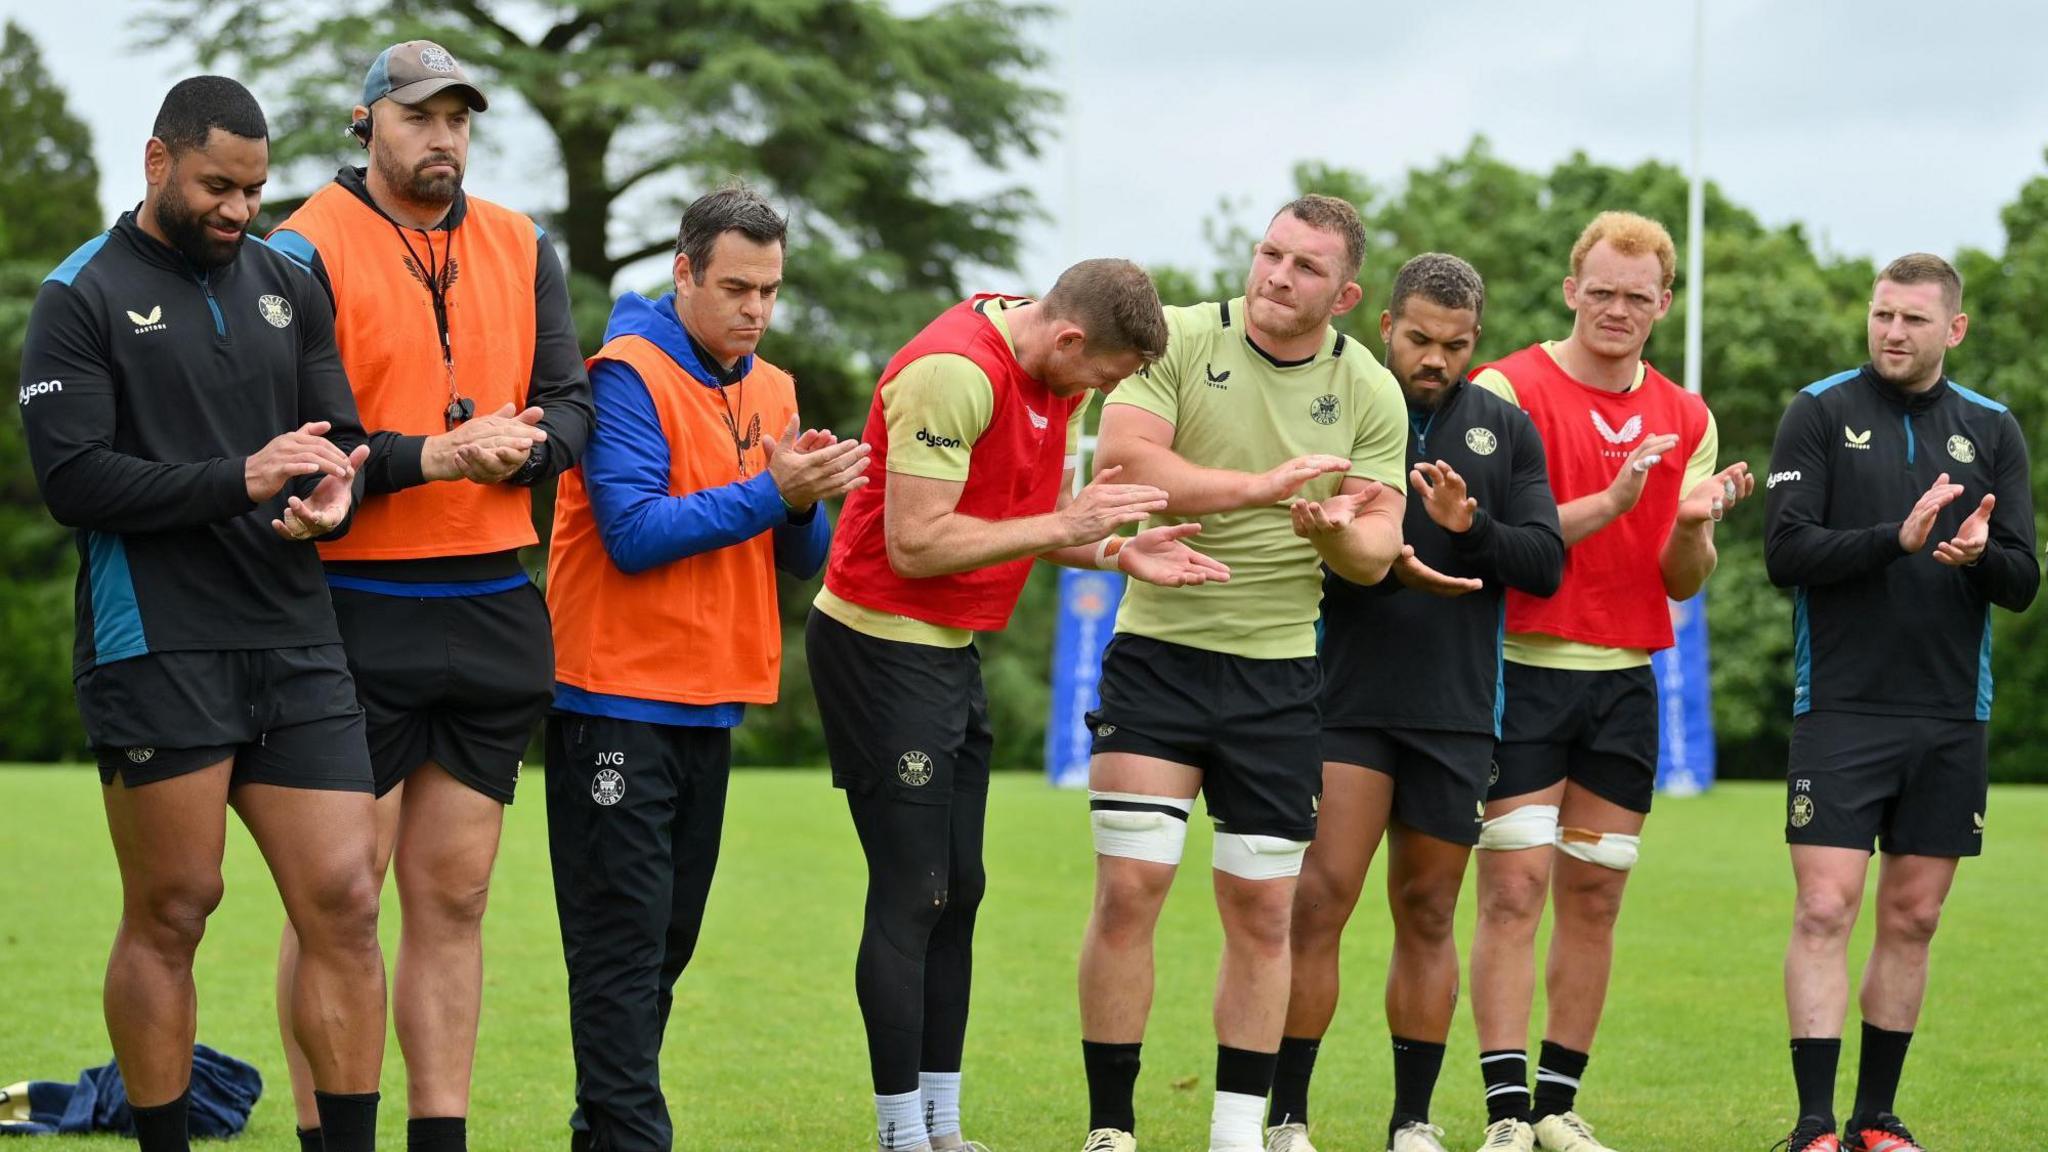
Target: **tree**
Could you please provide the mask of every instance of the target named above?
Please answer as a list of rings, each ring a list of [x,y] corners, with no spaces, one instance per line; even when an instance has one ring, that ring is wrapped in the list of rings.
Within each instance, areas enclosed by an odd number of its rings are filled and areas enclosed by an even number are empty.
[[[101,226],[89,129],[69,111],[62,90],[54,83],[31,36],[10,20],[0,32],[0,363],[17,379],[28,313],[44,275]],[[47,517],[35,484],[18,415],[0,422],[0,713],[10,721],[0,732],[0,760],[52,759],[84,752],[86,746],[71,701],[71,604],[77,559],[70,534]]]
[[[560,205],[514,204],[543,217],[566,246],[586,342],[594,345],[615,277],[633,261],[670,252],[680,202],[735,173],[756,181],[792,210],[787,288],[772,342],[773,357],[804,381],[806,405],[838,423],[856,419],[870,381],[865,375],[933,314],[962,295],[965,269],[1014,267],[1017,226],[1036,210],[1029,192],[1014,187],[971,199],[947,199],[934,191],[941,162],[960,152],[992,170],[1036,150],[1055,97],[1030,81],[1043,55],[1024,35],[1049,9],[999,0],[952,0],[916,17],[895,15],[882,0],[587,0],[572,4],[347,0],[289,13],[261,0],[156,0],[144,29],[159,44],[191,45],[203,65],[230,64],[254,84],[281,85],[288,96],[272,110],[274,163],[346,156],[339,126],[374,53],[399,40],[424,36],[447,46],[501,103],[514,95],[537,115],[554,140],[566,197]]]

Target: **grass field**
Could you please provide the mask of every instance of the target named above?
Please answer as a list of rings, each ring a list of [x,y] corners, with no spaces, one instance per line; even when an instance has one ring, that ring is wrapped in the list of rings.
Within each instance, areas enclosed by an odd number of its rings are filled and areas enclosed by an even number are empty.
[[[742,772],[733,786],[724,858],[698,957],[681,984],[664,1063],[679,1148],[859,1149],[871,1146],[869,1087],[851,976],[863,871],[842,803],[821,772]],[[1621,1149],[1766,1149],[1792,1121],[1779,972],[1792,887],[1779,838],[1781,789],[1741,783],[1693,799],[1660,801],[1621,927],[1614,991],[1581,1102],[1605,1139]],[[2048,1147],[2048,896],[2048,789],[1995,792],[1985,857],[1966,864],[1938,941],[1927,1011],[1908,1064],[1900,1110],[1932,1148]],[[1083,798],[1013,775],[996,782],[964,1105],[969,1134],[1002,1152],[1076,1149],[1085,1123],[1073,964],[1087,908],[1091,866]],[[101,969],[118,910],[117,881],[92,775],[80,769],[5,768],[0,782],[0,1080],[66,1078],[109,1057],[99,1001]],[[476,1149],[562,1148],[571,1082],[562,967],[548,874],[541,789],[529,779],[509,817],[488,921],[487,988],[470,1133]],[[200,953],[201,1040],[260,1066],[268,1083],[242,1147],[296,1149],[272,1012],[270,975],[281,912],[252,843],[235,825],[227,859],[228,893]],[[1140,1132],[1147,1150],[1204,1148],[1214,1052],[1207,1019],[1218,936],[1204,867],[1181,881],[1161,926],[1158,998],[1139,1091]],[[1320,1060],[1314,1098],[1318,1145],[1328,1152],[1382,1148],[1391,1077],[1380,998],[1389,928],[1374,885],[1347,942],[1345,999]],[[1454,1149],[1475,1147],[1483,1121],[1470,1020],[1461,1004],[1435,1109]],[[403,1148],[404,1076],[394,1040],[384,1076],[383,1147]],[[1856,1068],[1853,1019],[1839,1095],[1846,1110]],[[1207,862],[1207,834],[1197,820],[1187,858]],[[78,1150],[133,1146],[95,1137],[65,1142]]]

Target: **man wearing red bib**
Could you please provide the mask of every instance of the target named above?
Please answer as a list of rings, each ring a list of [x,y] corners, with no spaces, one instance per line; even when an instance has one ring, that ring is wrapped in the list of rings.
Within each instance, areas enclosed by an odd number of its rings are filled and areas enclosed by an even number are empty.
[[[1643,347],[1671,303],[1676,249],[1663,225],[1628,212],[1600,214],[1576,240],[1562,291],[1576,318],[1569,338],[1525,348],[1478,372],[1473,381],[1522,406],[1541,434],[1567,552],[1562,584],[1548,600],[1508,590],[1502,731],[1479,844],[1480,917],[1472,948],[1472,982],[1489,1116],[1485,1149],[1596,1152],[1605,1148],[1572,1108],[1607,990],[1614,924],[1651,801],[1658,750],[1657,691],[1649,654],[1674,643],[1667,600],[1695,596],[1716,565],[1712,525],[1755,486],[1744,462],[1714,472],[1718,433],[1706,405],[1642,361]],[[1534,1096],[1529,1092],[1526,1045],[1534,982],[1534,936],[1548,894],[1553,904],[1553,936],[1546,977],[1548,1013]]]
[[[1166,507],[1166,492],[1117,482],[1111,468],[1075,496],[1071,485],[1087,392],[1106,391],[1161,355],[1167,332],[1153,284],[1141,268],[1120,260],[1090,260],[1072,267],[1040,301],[982,294],[947,310],[895,355],[880,377],[862,438],[873,454],[869,485],[849,494],[806,636],[806,652],[836,785],[844,790],[870,873],[855,985],[868,1036],[880,1150],[961,1149],[960,1068],[967,1019],[974,920],[985,885],[981,850],[992,740],[973,633],[1004,628],[1036,558],[1072,567],[1114,567],[1141,581],[1176,586],[1228,578],[1228,569],[1183,544],[1194,525],[1149,530],[1124,540],[1115,531]]]

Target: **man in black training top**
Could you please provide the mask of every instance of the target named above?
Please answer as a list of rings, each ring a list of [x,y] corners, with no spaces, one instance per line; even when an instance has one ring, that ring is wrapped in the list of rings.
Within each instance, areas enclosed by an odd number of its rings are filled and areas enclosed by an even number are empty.
[[[1367,588],[1327,573],[1322,608],[1323,791],[1318,836],[1309,849],[1294,902],[1292,986],[1268,1120],[1270,1152],[1313,1152],[1307,1138],[1307,1095],[1317,1049],[1336,1009],[1340,940],[1384,831],[1390,848],[1388,892],[1395,933],[1384,1007],[1392,1036],[1395,1094],[1387,1146],[1395,1152],[1443,1152],[1428,1112],[1455,1003],[1460,970],[1452,923],[1470,852],[1479,836],[1501,712],[1503,602],[1507,586],[1547,597],[1561,581],[1564,547],[1540,438],[1524,411],[1463,379],[1480,335],[1485,289],[1477,270],[1456,256],[1426,252],[1401,267],[1379,325],[1389,365],[1409,411],[1409,493],[1395,578]]]
[[[2021,428],[2006,407],[1945,378],[1944,357],[1966,334],[1961,277],[1940,257],[1915,253],[1892,262],[1877,278],[1868,315],[1869,364],[1814,383],[1794,396],[1778,428],[1767,481],[1767,566],[1772,583],[1795,590],[1795,684],[1786,830],[1798,892],[1784,979],[1800,1117],[1787,1142],[1790,1152],[1917,1152],[1919,1146],[1894,1113],[1894,1096],[1925,991],[1930,943],[1960,858],[1981,853],[1987,798],[1987,731],[1992,699],[1990,607],[2026,610],[2039,586],[2028,454]],[[1846,955],[1874,849],[1880,852],[1876,931],[1861,990],[1862,1039],[1857,1100],[1838,1140],[1832,1097],[1849,992]]]
[[[26,334],[20,403],[32,464],[53,517],[78,531],[75,673],[79,709],[96,755],[123,888],[123,912],[105,977],[105,1015],[143,1152],[184,1151],[196,1006],[191,964],[209,914],[221,899],[226,805],[234,806],[265,856],[304,948],[292,994],[297,1038],[311,1062],[328,1152],[372,1149],[385,1020],[374,880],[372,784],[364,727],[313,541],[345,529],[367,447],[338,354],[328,299],[311,277],[260,242],[243,245],[268,173],[267,127],[259,106],[238,82],[208,75],[179,82],[166,97],[145,152],[146,200],[77,250],[42,283]]]

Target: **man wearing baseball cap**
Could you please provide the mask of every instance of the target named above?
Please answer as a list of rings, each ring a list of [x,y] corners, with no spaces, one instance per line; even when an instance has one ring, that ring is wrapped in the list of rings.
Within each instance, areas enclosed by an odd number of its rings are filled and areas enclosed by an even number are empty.
[[[403,918],[392,1008],[408,1075],[408,1147],[415,1152],[463,1150],[482,982],[481,920],[502,823],[533,726],[549,703],[555,671],[545,602],[518,560],[518,549],[535,544],[530,489],[576,464],[593,422],[589,385],[572,326],[564,272],[542,229],[524,215],[462,193],[472,114],[489,106],[483,90],[442,46],[417,39],[387,48],[371,65],[347,130],[369,154],[365,168],[344,167],[271,235],[271,244],[310,268],[334,300],[338,346],[370,437],[365,496],[350,536],[320,551],[366,718],[378,797],[378,881],[395,857]],[[283,1032],[304,1148],[321,1148],[307,1064],[286,1027]],[[297,940],[287,925],[280,957],[281,982],[297,964]]]

